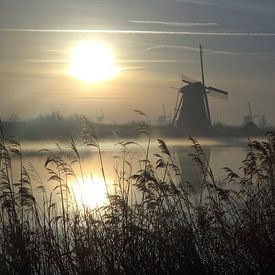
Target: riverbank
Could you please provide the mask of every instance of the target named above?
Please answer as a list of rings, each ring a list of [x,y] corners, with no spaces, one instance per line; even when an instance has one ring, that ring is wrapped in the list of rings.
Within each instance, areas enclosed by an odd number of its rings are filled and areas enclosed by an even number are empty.
[[[170,125],[162,126],[150,125],[150,120],[146,117],[142,120],[125,124],[116,124],[96,123],[86,120],[99,138],[102,139],[111,139],[118,137],[126,139],[129,138],[136,138],[141,136],[144,129],[150,128],[151,135],[157,138],[188,138],[189,136],[207,138],[236,138],[259,137],[263,136],[267,132],[272,132],[272,128],[261,129],[253,127],[244,127],[230,126],[219,124],[214,125],[211,130],[205,133],[198,131],[189,131]],[[80,138],[83,125],[83,118],[79,116],[63,117],[57,113],[53,113],[48,115],[38,117],[31,120],[23,121],[16,119],[6,121],[2,121],[2,126],[6,136],[10,136],[17,137],[21,140],[68,140],[72,137],[76,139]]]

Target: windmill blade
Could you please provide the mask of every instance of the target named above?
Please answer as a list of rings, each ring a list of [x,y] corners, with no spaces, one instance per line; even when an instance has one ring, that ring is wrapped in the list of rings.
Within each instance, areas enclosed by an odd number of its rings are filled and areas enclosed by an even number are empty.
[[[172,124],[174,124],[177,114],[177,110],[179,97],[179,88],[178,91],[175,104],[174,112],[173,121],[172,119]]]
[[[182,82],[187,83],[185,84],[190,84],[195,83],[200,81],[198,81],[193,79],[185,75],[181,74],[181,78]]]
[[[207,95],[207,91],[205,85],[204,71],[203,64],[203,56],[202,52],[203,48],[201,44],[199,45],[200,53],[200,62],[201,68],[202,80],[203,90],[204,100],[207,113],[209,127],[211,128],[212,127],[211,124],[211,118],[209,104]]]
[[[202,54],[203,48],[201,44],[199,45],[200,51],[200,63],[201,67],[202,81],[203,86],[205,86],[204,70],[203,65],[203,52]]]
[[[209,91],[208,89],[207,94],[208,96],[209,94],[209,96],[223,100],[228,100],[228,94],[226,94],[214,91]]]
[[[177,91],[181,88],[171,86],[169,88],[174,90],[178,90]]]
[[[183,100],[183,96],[182,94],[180,101],[179,99],[179,103],[178,104],[179,95],[179,91],[178,93],[176,103],[174,116],[172,121],[172,125],[175,125],[176,120],[179,115],[180,110],[182,105]]]
[[[218,93],[225,94],[223,95],[228,95],[228,92],[221,90],[210,86],[205,88],[210,91],[212,91]]]
[[[183,82],[187,84],[191,84],[194,83],[194,82],[189,81],[185,79],[182,79],[182,83]]]

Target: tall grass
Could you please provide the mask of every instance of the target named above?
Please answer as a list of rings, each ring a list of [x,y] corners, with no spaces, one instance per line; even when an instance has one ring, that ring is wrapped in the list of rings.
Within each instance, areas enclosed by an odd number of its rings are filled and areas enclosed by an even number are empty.
[[[180,171],[166,143],[158,139],[160,152],[155,155],[156,165],[149,160],[151,135],[149,124],[144,124],[139,132],[147,138],[147,145],[144,149],[135,141],[121,141],[121,164],[116,170],[116,177],[112,189],[106,183],[103,157],[98,139],[86,121],[82,135],[86,146],[96,148],[107,190],[107,203],[102,207],[92,209],[75,199],[69,184],[72,179],[80,183],[85,180],[80,155],[75,140],[71,140],[71,149],[74,155],[74,159],[67,159],[62,149],[57,153],[46,150],[45,168],[50,178],[45,182],[33,168],[27,170],[23,164],[23,155],[20,144],[16,139],[5,139],[2,129],[0,135],[0,274],[188,274],[268,274],[275,270],[275,218],[274,214],[275,204],[275,134],[268,133],[264,142],[250,141],[248,145],[249,151],[242,165],[241,175],[227,168],[227,178],[222,182],[216,181],[207,159],[199,143],[192,138],[194,152],[192,156],[200,168],[201,178],[201,193],[196,195],[192,191],[192,182],[183,182]],[[128,158],[129,153],[133,147],[140,149],[144,157],[138,161],[139,169],[135,171],[134,159]],[[15,169],[13,163],[15,158],[19,159],[20,167]],[[50,181],[54,186],[50,192],[47,186]]]

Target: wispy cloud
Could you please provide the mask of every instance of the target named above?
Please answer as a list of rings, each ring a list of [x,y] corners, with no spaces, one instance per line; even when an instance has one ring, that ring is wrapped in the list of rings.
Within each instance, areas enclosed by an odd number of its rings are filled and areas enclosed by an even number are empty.
[[[24,59],[26,60],[22,60],[25,62],[30,63],[61,63],[61,64],[65,63],[69,63],[69,60],[61,60],[45,59]]]
[[[243,32],[205,32],[183,31],[170,31],[138,30],[114,30],[110,29],[106,30],[98,29],[29,29],[23,28],[25,29],[15,28],[1,28],[0,31],[3,32],[21,32],[54,33],[81,33],[86,34],[84,33],[101,34],[137,34],[144,35],[148,34],[153,35],[181,35],[204,36],[269,36],[274,37],[275,33]]]
[[[116,61],[119,63],[173,63],[190,62],[195,62],[192,60],[190,60],[168,59],[129,59],[121,59]],[[23,61],[27,63],[54,63],[67,64],[71,62],[68,60],[62,60],[44,59],[24,59]]]
[[[204,52],[208,52],[214,54],[228,55],[237,56],[241,55],[244,56],[256,56],[262,58],[270,59],[274,59],[275,57],[274,53],[269,52],[238,52],[223,50],[218,50],[214,49],[204,48]],[[150,47],[149,47],[145,49],[149,51],[151,50],[166,49],[170,49],[187,50],[199,52],[199,48],[197,47],[192,47],[177,45],[172,45],[166,44],[168,45],[162,44],[164,45],[153,45]]]
[[[175,22],[159,21],[141,20],[130,20],[131,23],[144,24],[152,24],[163,25],[172,26],[185,27],[189,27],[206,26],[216,26],[220,25],[218,23],[214,23],[210,22],[211,23],[193,22]]]
[[[120,62],[123,63],[174,63],[191,62],[197,62],[193,60],[175,59],[156,59],[148,60],[150,59],[138,60],[134,59],[132,60],[118,60],[119,64]]]
[[[144,66],[133,66],[129,67],[124,67],[123,66],[122,71],[144,71],[148,70],[148,68]]]
[[[198,52],[199,50],[199,48],[197,47],[191,47],[176,45],[156,45],[158,46],[148,48],[149,50],[160,49],[158,48],[173,49],[186,50]],[[239,55],[243,53],[230,51],[221,50],[217,50],[204,48],[204,52],[207,52],[215,54],[230,55]]]
[[[146,49],[149,50],[166,49],[172,49],[187,50],[194,51],[198,51],[200,50],[196,47],[192,47],[177,45],[155,45],[157,46],[153,46]],[[237,55],[241,54],[241,53],[229,51],[219,50],[208,49],[204,49],[205,52],[208,52],[216,54],[231,55]]]
[[[169,0],[173,2],[188,3],[186,4],[200,5],[213,7],[217,7],[224,6],[224,1],[222,4],[209,2],[204,0],[205,1],[201,1],[185,0]]]
[[[147,64],[154,63],[190,63],[197,62],[196,60],[182,59],[120,59],[115,61],[119,64],[139,63],[145,63],[143,64],[149,63]],[[40,64],[38,63],[60,64],[68,64],[71,62],[68,60],[62,60],[44,59],[24,59],[23,62],[29,63]]]

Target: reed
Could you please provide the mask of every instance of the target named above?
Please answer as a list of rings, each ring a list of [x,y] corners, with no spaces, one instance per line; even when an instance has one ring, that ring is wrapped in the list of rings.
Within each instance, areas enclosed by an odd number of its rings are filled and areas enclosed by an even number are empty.
[[[243,162],[240,175],[226,167],[228,177],[222,182],[216,181],[202,148],[196,140],[192,139],[194,152],[192,156],[200,168],[201,180],[201,193],[195,196],[192,191],[192,182],[183,182],[180,171],[166,143],[158,139],[160,152],[155,155],[156,164],[150,162],[151,127],[149,119],[138,129],[147,139],[147,144],[144,149],[135,141],[121,141],[121,164],[116,169],[116,176],[113,189],[108,186],[105,179],[104,161],[98,139],[85,120],[82,134],[85,144],[88,148],[95,148],[99,158],[103,178],[106,184],[107,202],[104,206],[92,209],[76,199],[68,183],[72,179],[80,183],[84,181],[84,177],[80,154],[73,138],[70,145],[74,158],[67,158],[61,147],[57,153],[46,150],[45,168],[49,177],[45,183],[33,167],[29,170],[24,167],[24,157],[18,140],[5,138],[1,128],[0,133],[0,274],[190,274],[237,274],[242,273],[271,274],[275,267],[275,218],[274,214],[275,198],[275,133],[267,133],[265,141],[249,141],[247,157]],[[138,162],[139,169],[135,171],[135,159],[131,158],[133,148],[141,151],[144,155]],[[15,158],[19,158],[20,167],[14,167],[13,162]],[[48,184],[53,186],[49,191]]]

